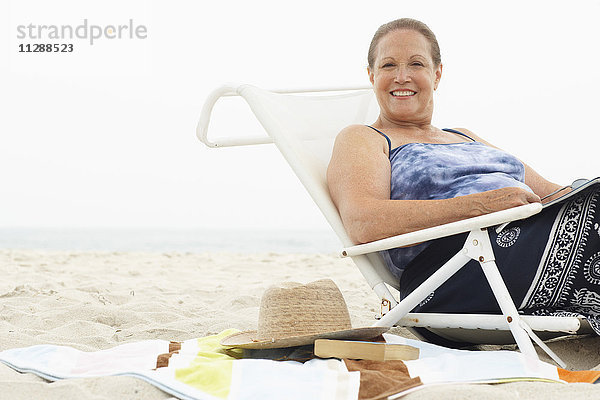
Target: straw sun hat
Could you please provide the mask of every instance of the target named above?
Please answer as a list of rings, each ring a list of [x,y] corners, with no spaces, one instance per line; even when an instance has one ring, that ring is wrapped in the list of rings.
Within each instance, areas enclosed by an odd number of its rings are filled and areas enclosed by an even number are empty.
[[[389,327],[376,327],[352,328],[346,303],[340,291],[333,281],[328,278],[303,285],[296,283],[287,283],[267,289],[262,297],[259,313],[258,330],[242,332],[228,336],[221,341],[222,346],[256,349],[282,348],[312,344],[317,339],[335,339],[364,340],[376,337],[387,331]]]

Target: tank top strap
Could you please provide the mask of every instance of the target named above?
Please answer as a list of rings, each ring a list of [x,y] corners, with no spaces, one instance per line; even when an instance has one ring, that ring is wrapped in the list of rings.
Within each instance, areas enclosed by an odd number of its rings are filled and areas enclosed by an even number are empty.
[[[369,125],[365,125],[368,127],[379,133],[381,135],[387,140],[389,149],[389,153],[391,156],[391,141],[389,138],[389,137],[379,130]]]
[[[473,141],[474,142],[476,142],[476,140],[465,134],[459,131],[454,129],[444,128],[443,131],[454,133],[461,135]]]

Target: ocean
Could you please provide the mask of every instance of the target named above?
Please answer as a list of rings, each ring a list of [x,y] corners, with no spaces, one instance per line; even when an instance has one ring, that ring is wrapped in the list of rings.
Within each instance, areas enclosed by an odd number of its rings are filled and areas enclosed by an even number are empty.
[[[193,253],[216,252],[252,253],[274,252],[279,253],[331,254],[339,252],[343,246],[332,231],[284,230],[229,230],[157,228],[0,228],[0,249],[28,249],[66,251],[72,250],[83,251],[151,252],[188,252]]]

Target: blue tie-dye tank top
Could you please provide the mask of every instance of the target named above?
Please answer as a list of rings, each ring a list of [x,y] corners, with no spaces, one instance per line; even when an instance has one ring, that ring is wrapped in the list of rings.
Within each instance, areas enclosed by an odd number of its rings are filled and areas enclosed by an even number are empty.
[[[391,190],[390,199],[395,200],[426,200],[445,199],[508,187],[518,187],[532,191],[524,182],[524,165],[515,157],[501,150],[485,145],[458,131],[450,129],[443,129],[469,138],[473,142],[466,142],[446,144],[418,143],[411,143],[392,149],[390,140],[385,134],[374,128],[370,127],[386,138],[390,147],[391,181]],[[381,253],[392,273],[399,278],[406,265],[429,245],[425,242],[415,246],[388,250]]]

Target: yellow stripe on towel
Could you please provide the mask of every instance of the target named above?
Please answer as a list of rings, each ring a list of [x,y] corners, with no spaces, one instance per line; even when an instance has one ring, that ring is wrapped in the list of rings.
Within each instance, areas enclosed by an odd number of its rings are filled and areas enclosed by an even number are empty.
[[[229,395],[231,383],[233,361],[241,356],[241,350],[226,350],[219,343],[223,338],[239,331],[233,329],[229,329],[215,335],[197,339],[198,350],[197,355],[190,363],[187,367],[175,369],[175,379],[204,392],[220,398],[225,398]]]

